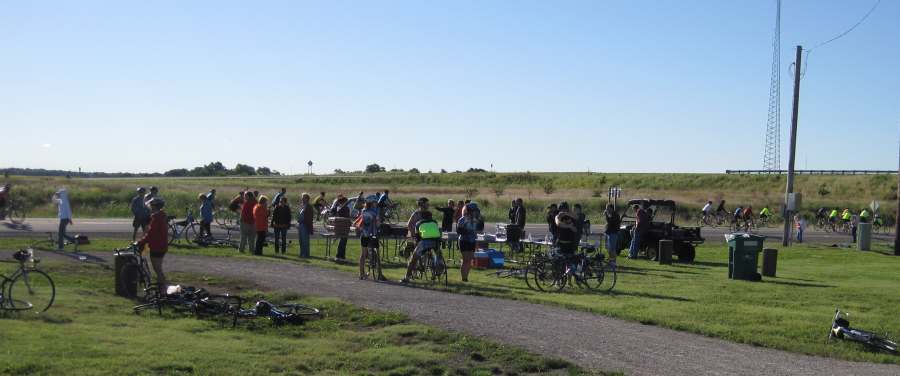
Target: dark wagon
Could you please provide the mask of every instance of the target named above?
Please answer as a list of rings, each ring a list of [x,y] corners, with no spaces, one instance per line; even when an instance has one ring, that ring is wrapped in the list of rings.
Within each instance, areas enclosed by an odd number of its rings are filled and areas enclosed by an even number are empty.
[[[658,259],[659,240],[672,240],[674,244],[673,255],[678,257],[678,261],[689,263],[694,261],[696,246],[703,243],[705,239],[701,236],[700,227],[680,227],[675,224],[676,203],[672,200],[635,199],[629,201],[623,216],[619,236],[618,249],[624,250],[629,248],[632,237],[632,233],[636,220],[636,213],[633,205],[639,205],[652,211],[651,226],[643,238],[639,254],[651,259]]]

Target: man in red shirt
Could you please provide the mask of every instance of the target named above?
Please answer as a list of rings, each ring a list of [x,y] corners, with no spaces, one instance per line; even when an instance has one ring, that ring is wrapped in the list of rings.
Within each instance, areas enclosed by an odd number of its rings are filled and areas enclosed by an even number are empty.
[[[646,210],[639,205],[634,205],[636,219],[636,223],[633,230],[633,236],[629,251],[629,258],[634,259],[638,257],[638,253],[640,249],[643,236],[650,226],[650,218]]]
[[[254,223],[253,209],[257,203],[255,193],[247,191],[241,209],[240,234],[240,239],[239,252],[244,253],[245,246],[249,248],[252,251],[256,241],[256,229]]]
[[[151,264],[157,277],[157,282],[162,293],[163,289],[166,285],[166,279],[163,270],[163,260],[168,248],[168,229],[167,216],[163,209],[165,202],[159,198],[153,198],[148,203],[151,209],[151,214],[149,228],[142,238],[136,244],[143,250],[145,245],[149,246],[150,251],[149,253]]]

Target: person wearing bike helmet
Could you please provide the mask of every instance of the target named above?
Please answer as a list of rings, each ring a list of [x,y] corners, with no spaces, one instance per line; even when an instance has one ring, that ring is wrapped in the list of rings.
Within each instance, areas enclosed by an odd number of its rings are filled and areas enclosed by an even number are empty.
[[[420,219],[415,225],[416,230],[415,237],[417,241],[416,247],[410,256],[408,261],[407,270],[405,278],[400,281],[403,283],[407,283],[411,277],[413,271],[418,263],[419,258],[423,256],[426,251],[430,249],[435,249],[440,246],[440,242],[442,237],[442,232],[439,224],[434,220],[431,211],[425,210],[420,213]]]
[[[159,197],[159,195],[158,188],[155,186],[151,186],[148,193],[144,196],[144,203],[148,210],[152,210],[149,205],[149,202],[154,198]]]
[[[139,228],[140,228],[143,234],[147,232],[147,227],[150,220],[150,210],[146,207],[144,197],[147,190],[143,187],[138,187],[136,190],[136,195],[131,199],[130,209],[133,215],[133,234],[132,241],[136,241],[136,235]]]
[[[422,218],[421,213],[429,209],[429,202],[428,198],[424,197],[420,197],[416,202],[417,208],[411,215],[407,223],[408,235],[409,238],[413,238],[416,234],[417,230],[415,226]]]
[[[378,242],[377,235],[380,222],[379,217],[379,212],[377,206],[377,197],[372,195],[365,198],[364,208],[359,215],[360,216],[356,221],[358,230],[360,234],[360,239],[361,249],[359,261],[359,279],[366,279],[367,277],[365,270],[366,260],[369,256],[371,250],[378,248]],[[381,265],[380,260],[376,260],[377,277],[380,281],[385,279],[381,271]]]
[[[211,237],[211,224],[214,218],[214,201],[216,192],[214,188],[209,191],[198,195],[198,199],[201,203],[200,210],[200,237]]]
[[[468,282],[468,277],[474,253],[477,247],[477,236],[480,228],[484,226],[483,221],[476,215],[479,211],[478,204],[471,202],[466,205],[465,214],[457,222],[456,231],[459,237],[459,249],[463,259],[461,267],[461,277],[463,282]]]
[[[165,275],[163,269],[163,259],[168,249],[168,226],[167,215],[163,209],[165,205],[165,201],[160,198],[153,198],[147,203],[151,209],[149,228],[142,238],[134,243],[143,250],[145,246],[149,247],[150,251],[149,253],[151,264],[157,277],[157,282],[159,286],[159,291],[165,291],[166,281]]]

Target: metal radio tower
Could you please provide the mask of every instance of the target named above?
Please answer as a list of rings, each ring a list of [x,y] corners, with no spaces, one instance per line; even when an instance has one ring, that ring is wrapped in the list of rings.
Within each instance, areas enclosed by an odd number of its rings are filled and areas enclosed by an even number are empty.
[[[777,0],[777,4],[775,30],[773,40],[773,57],[770,84],[770,91],[766,132],[763,170],[770,171],[780,170],[780,136],[781,132],[780,121],[780,26],[781,0]]]

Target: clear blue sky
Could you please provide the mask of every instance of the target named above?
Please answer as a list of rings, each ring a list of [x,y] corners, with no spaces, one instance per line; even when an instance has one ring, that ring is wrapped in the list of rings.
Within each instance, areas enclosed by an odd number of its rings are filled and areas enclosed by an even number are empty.
[[[239,162],[295,173],[306,171],[305,161],[314,160],[316,172],[362,169],[370,161],[389,167],[450,170],[494,166],[501,171],[721,172],[727,168],[761,168],[764,143],[775,1],[451,1],[306,1],[0,2],[0,126],[4,133],[2,166],[101,171],[161,171],[219,160],[230,167]],[[812,52],[801,94],[798,168],[896,169],[900,114],[900,1],[885,0],[866,22],[844,38]],[[786,162],[792,83],[788,69],[797,43],[810,47],[841,32],[857,21],[875,1],[784,0],[782,29],[783,158]]]

